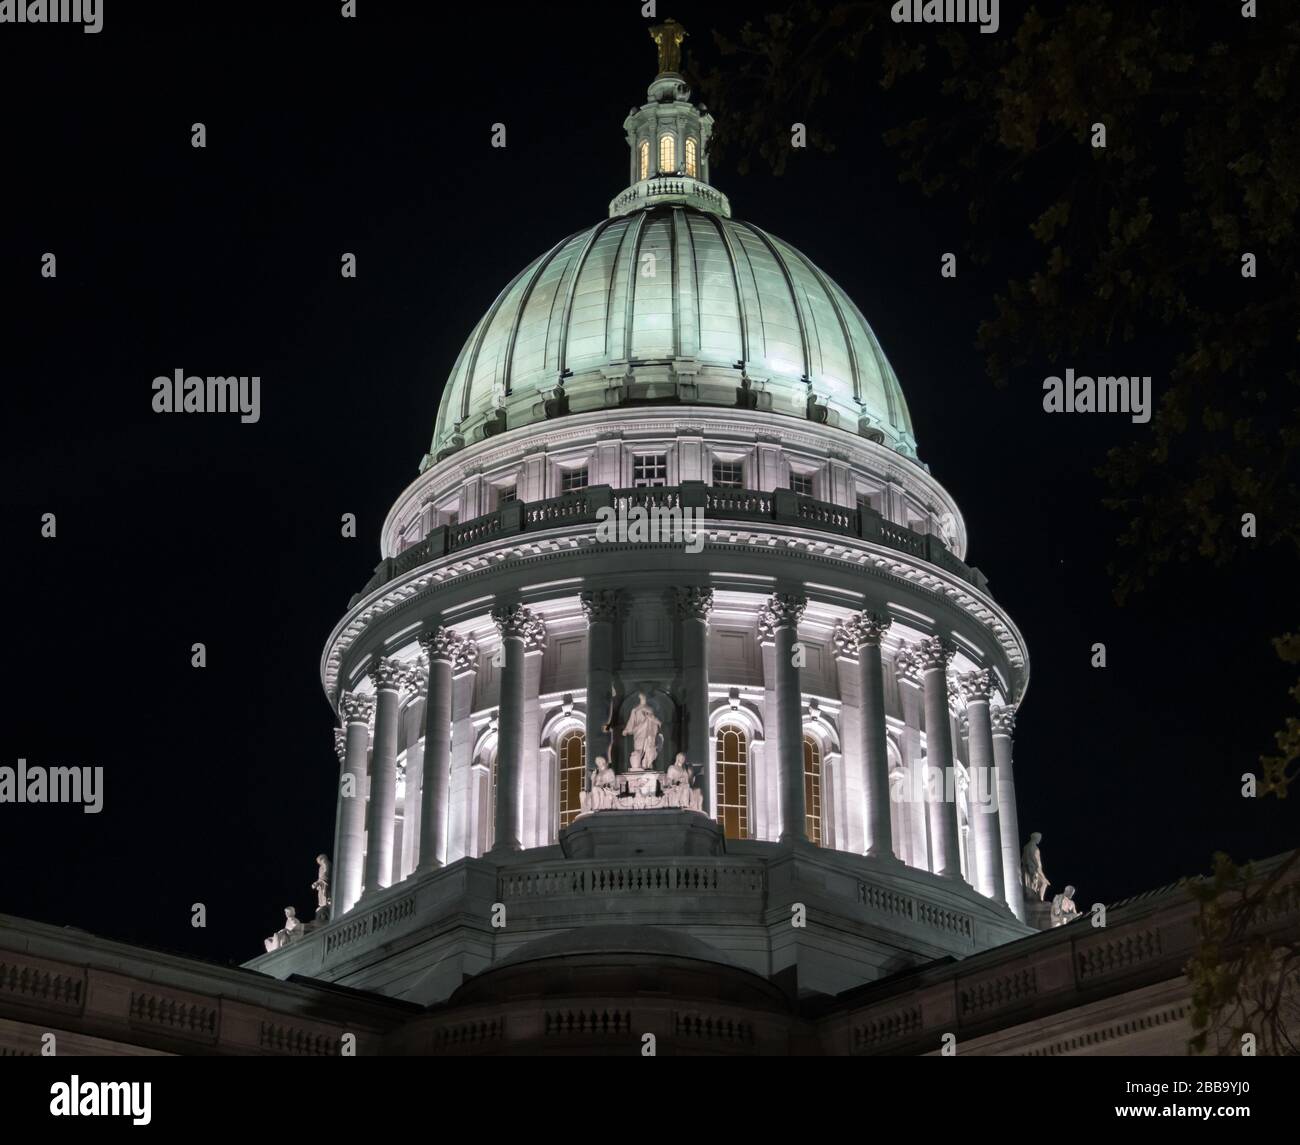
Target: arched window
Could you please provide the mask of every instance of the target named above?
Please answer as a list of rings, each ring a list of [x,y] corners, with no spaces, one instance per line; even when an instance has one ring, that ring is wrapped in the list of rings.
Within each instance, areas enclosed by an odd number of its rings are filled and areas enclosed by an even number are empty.
[[[716,819],[723,826],[725,838],[744,839],[749,838],[748,801],[747,740],[744,730],[734,725],[726,725],[719,728],[716,734]]]
[[[583,732],[574,730],[566,733],[560,739],[558,750],[559,790],[559,826],[564,829],[573,822],[581,811],[580,794],[585,784],[585,736]]]
[[[639,146],[639,179],[644,180],[649,177],[650,145],[647,140],[643,140]]]
[[[660,137],[659,146],[659,172],[664,173],[674,173],[676,169],[675,146],[674,136],[666,133]]]
[[[688,138],[685,143],[685,174],[689,177],[693,178],[697,177],[697,146],[696,141],[692,138]]]
[[[822,761],[820,745],[815,737],[805,734],[803,742],[805,812],[805,827],[807,838],[816,845],[821,845],[823,836],[822,829]]]

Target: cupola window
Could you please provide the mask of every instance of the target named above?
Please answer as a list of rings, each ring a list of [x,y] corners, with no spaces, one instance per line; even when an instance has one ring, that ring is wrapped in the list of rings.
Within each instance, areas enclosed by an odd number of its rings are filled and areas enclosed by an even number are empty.
[[[672,173],[676,171],[675,138],[670,134],[665,134],[660,137],[659,146],[659,169],[661,173]]]
[[[696,141],[692,138],[687,138],[685,145],[685,174],[689,177],[693,178],[697,177],[697,146]]]
[[[644,180],[649,177],[650,145],[648,141],[644,140],[639,144],[639,179]]]

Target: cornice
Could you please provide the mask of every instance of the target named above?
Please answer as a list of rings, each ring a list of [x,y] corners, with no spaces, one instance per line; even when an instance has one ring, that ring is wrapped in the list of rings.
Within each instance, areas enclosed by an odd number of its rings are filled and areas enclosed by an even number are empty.
[[[1023,637],[1009,617],[992,599],[953,575],[893,550],[853,538],[785,529],[778,525],[766,525],[761,529],[704,527],[704,550],[720,555],[778,548],[785,554],[804,563],[839,569],[868,569],[884,586],[914,590],[965,616],[993,637],[1013,674],[1010,691],[1017,702],[1022,698],[1029,680],[1029,658]],[[680,551],[680,543],[596,543],[594,526],[586,526],[586,534],[575,537],[570,527],[487,543],[464,553],[414,570],[392,581],[357,603],[332,631],[321,658],[321,680],[331,703],[338,691],[340,666],[346,653],[372,624],[417,600],[431,600],[439,589],[454,581],[474,580],[515,570],[533,569],[540,563],[571,558],[577,550],[586,556],[597,550],[604,554]],[[558,574],[530,575],[528,581],[562,579]],[[717,573],[717,563],[701,563]],[[625,567],[639,567],[632,560]]]

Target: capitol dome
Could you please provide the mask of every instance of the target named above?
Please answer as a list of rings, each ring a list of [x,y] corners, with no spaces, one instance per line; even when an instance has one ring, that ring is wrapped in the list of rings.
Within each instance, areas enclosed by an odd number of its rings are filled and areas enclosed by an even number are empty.
[[[865,318],[844,291],[798,249],[752,224],[733,219],[728,199],[709,184],[707,149],[711,118],[692,104],[680,77],[660,77],[650,89],[650,103],[624,123],[632,156],[631,185],[611,203],[608,218],[561,241],[531,263],[504,289],[470,334],[445,385],[426,467],[465,446],[495,434],[570,413],[658,403],[748,408],[819,422],[884,444],[912,459],[916,454],[910,416],[897,378]],[[652,149],[659,161],[657,170],[648,166]]]
[[[732,216],[729,200],[709,182],[709,116],[691,100],[675,54],[685,30],[672,21],[653,27],[661,63],[644,104],[625,119],[630,178],[601,223],[565,239],[528,265],[489,309],[452,366],[431,449],[381,527],[380,560],[333,629],[321,656],[321,682],[338,718],[336,831],[329,917],[256,964],[433,1005],[427,1045],[544,1045],[550,1034],[639,1030],[746,1031],[745,1046],[788,1036],[766,1002],[775,992],[833,996],[937,957],[963,958],[1026,933],[1012,758],[1013,723],[1030,675],[1026,643],[967,555],[967,531],[955,499],[917,458],[901,389],[867,324],[847,296],[795,248]],[[492,1009],[517,988],[529,997],[505,1018]],[[807,908],[808,927],[782,922]]]

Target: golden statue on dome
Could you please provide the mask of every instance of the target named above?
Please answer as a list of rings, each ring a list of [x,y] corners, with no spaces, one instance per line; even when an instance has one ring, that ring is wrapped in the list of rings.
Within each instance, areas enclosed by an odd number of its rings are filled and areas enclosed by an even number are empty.
[[[681,45],[688,34],[682,25],[674,19],[670,18],[663,23],[651,27],[648,32],[658,47],[659,61],[659,74],[681,74]]]

